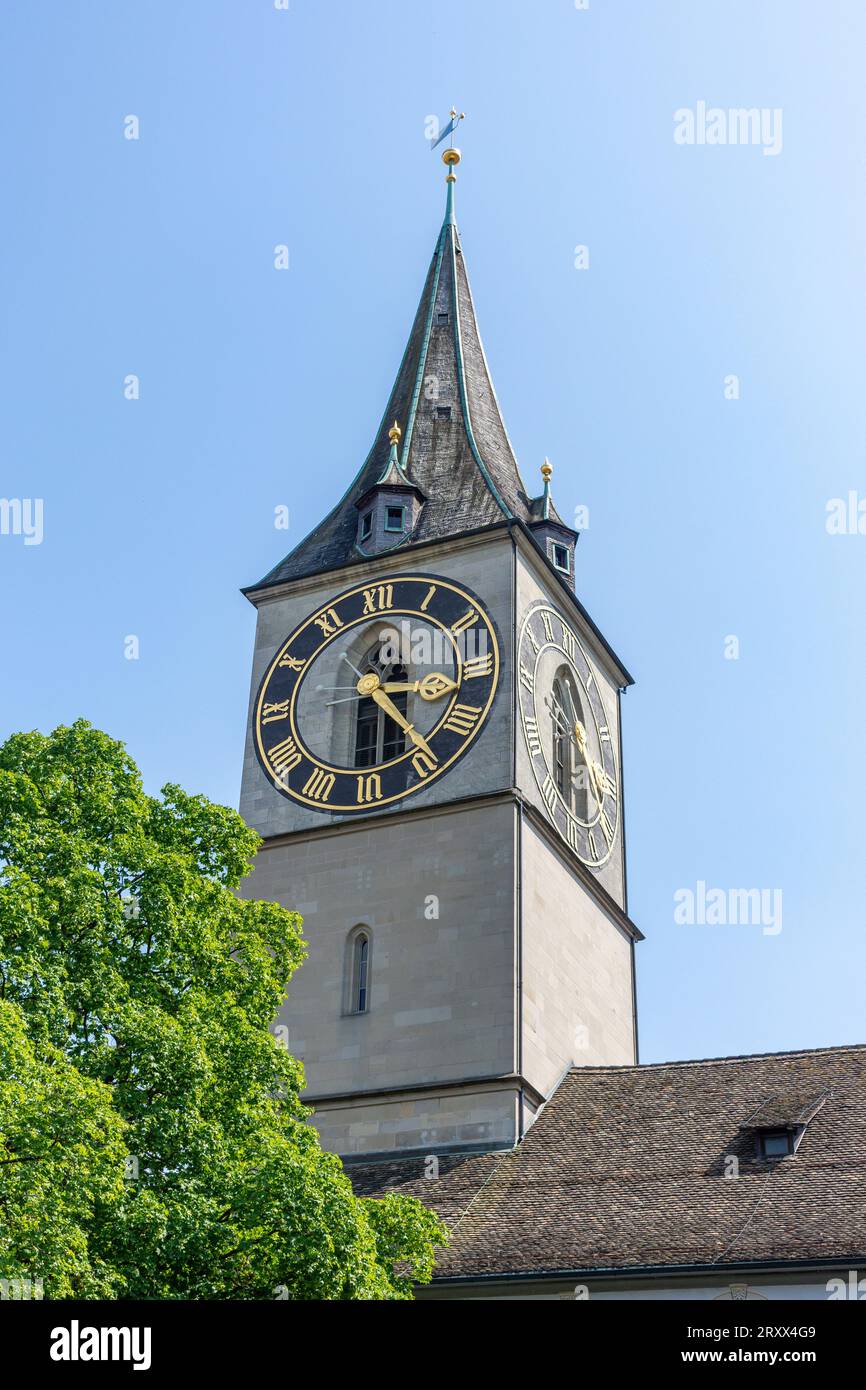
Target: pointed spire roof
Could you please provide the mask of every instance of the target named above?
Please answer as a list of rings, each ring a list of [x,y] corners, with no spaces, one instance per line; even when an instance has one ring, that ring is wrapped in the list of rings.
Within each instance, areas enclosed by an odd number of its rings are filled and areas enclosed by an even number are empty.
[[[400,368],[368,456],[342,499],[316,528],[254,588],[270,586],[335,568],[363,557],[358,544],[358,501],[378,485],[398,479],[418,489],[425,499],[410,536],[398,547],[403,552],[420,542],[456,536],[490,524],[516,519],[526,524],[538,517],[539,499],[532,499],[526,492],[503,421],[483,349],[454,210],[455,167],[460,153],[450,148],[442,157],[448,166],[446,209]],[[398,450],[391,421],[403,430]]]

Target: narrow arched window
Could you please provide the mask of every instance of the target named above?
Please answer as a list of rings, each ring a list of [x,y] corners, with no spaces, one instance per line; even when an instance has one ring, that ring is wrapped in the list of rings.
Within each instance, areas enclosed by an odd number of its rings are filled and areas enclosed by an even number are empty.
[[[359,927],[354,929],[349,938],[346,965],[346,1012],[352,1014],[361,1014],[369,1011],[370,991],[371,936],[367,927]]]
[[[357,703],[354,757],[355,767],[371,767],[399,756],[406,750],[406,732],[370,697],[363,697]],[[383,683],[396,683],[407,682],[407,672],[401,664],[384,659],[381,645],[377,644],[367,655],[361,665],[362,674],[375,673]],[[407,707],[407,692],[391,692],[389,697],[400,714],[405,716]]]
[[[368,1000],[369,941],[365,935],[359,935],[356,941],[356,1012],[361,1013],[367,1012]]]
[[[556,675],[553,686],[553,769],[556,786],[567,806],[581,820],[587,820],[589,780],[585,757],[585,741],[582,746],[576,735],[579,726],[585,740],[585,722],[582,704],[570,671],[563,667]]]
[[[572,738],[568,728],[565,696],[561,680],[556,678],[553,688],[553,760],[554,778],[557,789],[567,804],[571,804],[571,758]]]

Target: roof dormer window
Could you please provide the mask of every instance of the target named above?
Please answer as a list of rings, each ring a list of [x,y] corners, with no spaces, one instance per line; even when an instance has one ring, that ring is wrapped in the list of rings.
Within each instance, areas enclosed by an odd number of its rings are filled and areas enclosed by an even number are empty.
[[[402,506],[388,506],[386,509],[385,526],[385,530],[391,532],[401,532],[404,528],[404,522],[405,508]]]
[[[440,326],[446,326],[449,322],[449,315],[448,311],[440,311],[437,315],[437,321]]]
[[[361,519],[360,534],[361,541],[368,540],[372,532],[372,526],[373,516],[372,511],[367,511]]]
[[[440,405],[436,407],[436,415],[438,419],[449,420],[452,418],[452,409],[450,405]]]
[[[796,1153],[811,1120],[825,1104],[830,1092],[826,1091],[817,1094],[783,1090],[765,1098],[739,1129],[752,1135],[756,1157],[774,1161]]]
[[[766,1159],[779,1159],[795,1152],[795,1134],[793,1130],[785,1129],[759,1131],[757,1136],[759,1149],[761,1156]]]
[[[553,543],[551,547],[552,562],[555,568],[566,574],[570,574],[570,553],[569,548],[565,545]]]

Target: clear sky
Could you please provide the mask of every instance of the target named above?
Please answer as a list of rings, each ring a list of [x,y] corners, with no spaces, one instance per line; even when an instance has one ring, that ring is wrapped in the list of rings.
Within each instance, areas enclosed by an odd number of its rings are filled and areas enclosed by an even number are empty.
[[[2,168],[2,496],[44,500],[43,543],[0,534],[3,634],[0,734],[85,717],[127,743],[154,793],[168,779],[236,806],[255,614],[237,590],[261,577],[338,499],[369,447],[403,348],[443,210],[443,167],[424,142],[426,119],[465,110],[457,214],[492,373],[527,483],[550,455],[559,510],[590,509],[577,554],[577,592],[637,680],[624,701],[630,912],[648,939],[637,950],[643,1060],[854,1043],[864,1039],[866,535],[827,533],[827,502],[866,492],[864,449],[866,7],[861,0],[588,0],[479,0],[433,7],[415,0],[289,0],[153,0],[110,4],[5,0],[0,13]],[[674,922],[674,893],[697,885],[782,891],[782,929]],[[676,143],[675,110],[719,107],[781,110],[781,146]],[[275,245],[289,246],[289,270],[274,270]],[[124,399],[127,375],[140,377],[140,399]],[[290,508],[290,532],[274,528],[278,506]],[[575,269],[575,246],[588,247],[588,269]],[[137,141],[123,135],[129,115],[141,123]]]

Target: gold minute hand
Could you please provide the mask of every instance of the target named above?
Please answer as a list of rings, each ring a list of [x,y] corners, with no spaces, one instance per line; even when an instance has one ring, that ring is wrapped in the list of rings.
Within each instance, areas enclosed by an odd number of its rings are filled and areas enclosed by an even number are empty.
[[[413,743],[432,758],[435,756],[426,741],[403,716],[382,688],[374,688],[371,693],[373,699],[378,706],[383,709],[395,723],[409,735]]]

